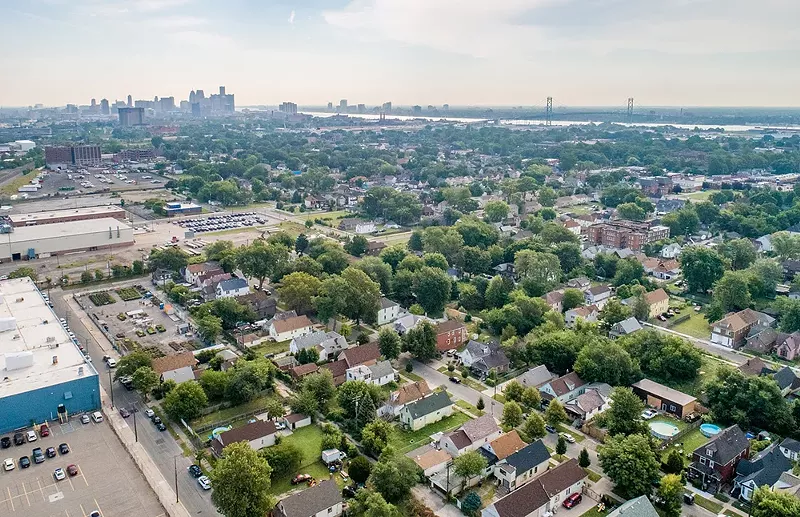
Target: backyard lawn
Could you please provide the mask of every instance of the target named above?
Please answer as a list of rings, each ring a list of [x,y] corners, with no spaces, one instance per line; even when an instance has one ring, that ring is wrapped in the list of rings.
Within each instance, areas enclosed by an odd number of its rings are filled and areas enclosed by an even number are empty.
[[[674,449],[683,450],[682,456],[685,466],[689,465],[691,461],[687,456],[693,451],[702,445],[706,443],[709,439],[702,435],[699,429],[694,429],[684,436],[676,443],[680,447],[670,446],[662,452],[662,459],[665,460],[670,451]]]
[[[282,494],[294,488],[304,488],[304,485],[291,485],[291,479],[298,474],[309,474],[318,480],[328,479],[330,475],[328,469],[321,461],[322,440],[323,436],[322,430],[316,425],[311,425],[294,431],[292,435],[282,438],[285,443],[292,443],[301,449],[303,453],[302,466],[295,472],[291,473],[284,479],[274,481],[269,491],[273,495]],[[341,476],[337,473],[334,477],[339,485],[344,486]]]
[[[694,311],[693,307],[688,307],[682,311],[676,318],[689,313],[690,318],[675,325],[669,328],[672,330],[698,338],[704,339],[708,339],[711,333],[709,324],[702,313],[698,313]]]
[[[707,382],[714,378],[717,370],[726,364],[710,356],[704,354],[702,357],[702,362],[698,376],[694,379],[686,381],[676,381],[672,380],[662,382],[672,388],[682,392],[699,398],[702,393]],[[658,378],[653,380],[661,381]]]
[[[723,509],[722,505],[718,503],[704,497],[694,492],[695,504],[712,512],[715,514],[719,514]]]
[[[259,356],[264,356],[270,354],[276,354],[288,351],[289,349],[290,341],[283,341],[281,342],[269,342],[258,345],[251,349]]]
[[[191,423],[193,428],[197,428],[224,421],[264,408],[268,400],[273,397],[267,396],[260,396],[253,400],[244,404],[223,409],[202,416]]]
[[[407,431],[398,427],[391,439],[391,444],[399,453],[403,454],[422,446],[430,442],[430,436],[439,432],[446,432],[454,429],[471,419],[466,415],[459,411],[455,411],[452,415],[438,422],[429,425],[417,431]]]

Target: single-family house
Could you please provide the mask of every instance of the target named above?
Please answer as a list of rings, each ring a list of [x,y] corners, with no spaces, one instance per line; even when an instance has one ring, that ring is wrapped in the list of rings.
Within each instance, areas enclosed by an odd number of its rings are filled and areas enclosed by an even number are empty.
[[[594,305],[588,305],[574,308],[567,311],[564,316],[565,318],[565,323],[567,327],[573,327],[579,319],[585,322],[594,323],[592,322],[597,322],[600,312],[598,307]]]
[[[581,379],[576,372],[573,371],[544,384],[539,389],[543,402],[548,403],[554,399],[558,400],[562,404],[574,399],[585,392],[586,382]]]
[[[657,215],[663,215],[670,212],[677,211],[685,205],[686,201],[682,199],[659,199],[655,205],[655,210]]]
[[[498,484],[507,491],[513,491],[523,486],[530,481],[547,471],[551,454],[541,440],[536,440],[523,448],[509,455],[495,465],[494,474]]]
[[[151,367],[159,376],[161,381],[172,380],[179,384],[188,381],[195,379],[193,370],[198,362],[196,358],[192,352],[187,351],[152,359]]]
[[[783,341],[785,334],[779,332],[771,327],[767,327],[756,324],[749,331],[745,339],[744,349],[764,354],[770,354],[775,347],[778,340]]]
[[[748,308],[736,313],[729,314],[722,319],[712,324],[711,342],[731,348],[738,348],[743,345],[748,334],[752,327],[758,324],[766,327],[770,327],[774,325],[775,319],[765,314]]]
[[[448,464],[452,461],[452,457],[447,452],[442,449],[431,448],[422,453],[412,456],[412,459],[423,472],[426,477],[432,476],[446,469]]]
[[[294,430],[311,425],[312,421],[310,416],[298,413],[291,413],[283,417],[283,421],[287,429]]]
[[[212,442],[212,448],[219,457],[223,452],[223,448],[233,443],[242,442],[247,442],[254,451],[269,447],[275,444],[276,438],[280,433],[276,426],[275,422],[271,420],[265,421],[256,419],[256,421],[237,428],[232,429],[219,434]]]
[[[440,447],[447,451],[451,456],[456,457],[463,453],[475,450],[484,445],[499,437],[502,432],[493,416],[489,414],[485,414],[480,417],[466,422],[458,429],[444,435],[439,442]]]
[[[514,263],[501,263],[494,267],[493,269],[497,275],[512,281],[516,281],[518,278],[515,267]]]
[[[262,291],[254,291],[254,292],[247,294],[238,297],[236,301],[250,308],[255,313],[258,320],[270,318],[276,314],[277,310],[277,302],[275,298],[271,297]]]
[[[388,360],[381,361],[371,365],[361,365],[355,366],[346,370],[346,381],[359,381],[380,386],[387,384],[394,381],[397,373],[393,368],[390,362]]]
[[[791,260],[786,260],[781,263],[783,269],[784,279],[790,283],[796,275],[800,272],[800,260]]]
[[[669,308],[669,297],[665,290],[660,288],[644,294],[644,298],[649,308],[649,318],[653,318],[666,312]]]
[[[367,344],[346,349],[339,355],[339,359],[346,361],[347,365],[351,368],[362,364],[371,365],[376,363],[380,357],[380,349],[377,342]]]
[[[273,357],[271,360],[279,370],[286,372],[299,365],[299,363],[293,355],[286,356],[277,358]]]
[[[400,411],[406,404],[423,398],[431,394],[431,391],[424,379],[416,382],[407,384],[402,386],[390,394],[388,400],[378,410],[378,416],[392,415],[395,416],[399,415]]]
[[[512,430],[509,432],[501,435],[490,442],[485,444],[478,449],[478,452],[487,459],[487,475],[493,472],[496,464],[502,460],[528,446],[528,444],[522,440],[516,430]]]
[[[669,259],[673,259],[677,258],[680,254],[682,250],[681,244],[673,243],[667,245],[663,247],[660,254],[662,258]]]
[[[198,276],[208,271],[220,269],[219,263],[213,262],[204,262],[206,263],[192,264],[187,265],[184,271],[184,278],[186,282],[193,285],[196,283]]]
[[[577,277],[567,281],[567,288],[574,288],[583,291],[587,289],[591,286],[591,281],[586,277]]]
[[[495,342],[485,343],[470,340],[464,350],[458,354],[461,360],[463,365],[471,369],[479,375],[486,376],[492,369],[499,373],[504,373],[509,369],[510,362],[499,343]]]
[[[800,460],[800,441],[787,437],[780,443],[779,448],[783,455],[789,459],[794,462]]]
[[[564,290],[555,290],[547,293],[543,296],[545,302],[554,312],[561,313],[563,312],[563,306]]]
[[[515,379],[517,381],[525,387],[533,387],[538,388],[555,378],[555,376],[549,371],[545,365],[539,365],[526,371]]]
[[[800,391],[800,376],[791,367],[785,366],[773,375],[773,378],[777,384],[783,396],[792,399],[796,398]]]
[[[575,459],[570,459],[522,486],[521,488],[510,493],[482,510],[481,517],[544,517],[553,515],[554,510],[558,510],[564,499],[574,493],[582,492],[584,481],[588,474],[580,467]]]
[[[631,386],[633,390],[647,405],[672,414],[680,418],[692,413],[695,411],[697,400],[696,398],[648,379],[642,379]]]
[[[467,340],[467,333],[466,326],[461,322],[457,320],[449,320],[439,323],[436,327],[436,349],[441,353],[458,348]]]
[[[312,333],[296,337],[291,340],[289,350],[291,354],[298,354],[301,350],[308,349],[316,349],[319,356],[320,360],[328,360],[334,357],[340,352],[348,347],[346,339],[336,332],[330,331],[326,332],[322,331],[312,332]]]
[[[605,411],[610,407],[610,398],[611,386],[604,383],[594,383],[587,386],[583,394],[580,395],[564,404],[564,408],[568,416],[575,420],[582,422],[588,421]]]
[[[775,373],[764,361],[757,357],[753,357],[748,360],[738,368],[743,374],[750,376],[755,376],[770,375]]]
[[[453,403],[445,391],[438,391],[426,397],[404,405],[400,412],[400,420],[404,426],[413,431],[418,430],[428,425],[439,421],[451,415],[453,411]]]
[[[174,272],[170,270],[160,268],[151,273],[151,280],[154,285],[162,287],[166,285],[167,283],[172,281],[172,279]]]
[[[680,276],[681,272],[680,265],[678,261],[674,259],[665,260],[659,261],[658,265],[647,273],[659,279],[666,281],[672,280]]]
[[[343,501],[340,489],[335,481],[331,479],[322,481],[318,484],[283,499],[278,502],[273,512],[276,517],[340,517],[343,512]]]
[[[273,319],[269,326],[269,335],[278,342],[285,341],[308,334],[312,332],[312,324],[306,315],[302,315],[279,320]]]
[[[398,318],[394,323],[394,328],[400,335],[404,335],[407,331],[412,329],[424,321],[431,323],[436,323],[432,320],[424,316],[416,315],[408,313]]]
[[[692,461],[688,469],[687,474],[690,479],[699,481],[704,490],[714,492],[722,485],[733,481],[736,470],[736,466],[740,460],[748,458],[751,444],[737,424],[723,430],[708,442],[694,450],[692,454]]]
[[[732,493],[745,501],[750,501],[754,490],[761,486],[771,487],[777,483],[782,473],[792,470],[793,462],[782,453],[777,443],[773,443],[750,459],[744,458],[740,460],[736,466],[736,475]]]
[[[602,309],[605,304],[610,300],[613,295],[613,292],[610,286],[604,285],[598,285],[585,290],[584,293],[586,305],[595,305],[598,309]]]
[[[292,367],[289,371],[290,376],[296,381],[302,380],[305,377],[311,374],[316,373],[319,369],[318,365],[312,362],[312,363],[303,364]]]
[[[344,383],[346,379],[347,370],[349,367],[346,361],[342,359],[338,359],[338,360],[328,363],[322,365],[322,368],[330,371],[333,377],[335,386],[338,386]]]
[[[243,296],[249,293],[249,286],[246,280],[242,278],[231,278],[231,279],[220,281],[216,286],[216,298],[229,298]]]
[[[627,501],[620,506],[608,513],[607,517],[659,517],[659,515],[647,496],[641,496]]]
[[[609,332],[609,336],[613,339],[631,334],[640,330],[643,328],[637,319],[633,316],[612,325]]]
[[[368,241],[366,255],[371,256],[379,256],[383,249],[384,249],[388,246],[384,242],[380,241]]]
[[[780,357],[788,361],[793,361],[796,357],[800,356],[800,332],[794,332],[786,337],[775,349],[775,353]]]
[[[381,297],[380,302],[380,308],[377,314],[377,325],[383,325],[389,323],[400,317],[401,312],[401,308],[399,304],[385,297]]]

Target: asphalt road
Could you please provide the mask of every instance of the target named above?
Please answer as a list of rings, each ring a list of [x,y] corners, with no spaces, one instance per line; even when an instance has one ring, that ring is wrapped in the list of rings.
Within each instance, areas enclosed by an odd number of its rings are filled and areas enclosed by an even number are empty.
[[[177,481],[178,497],[190,514],[204,516],[222,516],[216,510],[211,502],[210,491],[205,491],[200,488],[195,479],[188,475],[187,468],[193,463],[193,459],[184,457],[182,449],[169,432],[159,432],[155,427],[144,415],[145,404],[137,392],[127,390],[118,382],[111,382],[109,371],[102,359],[107,353],[87,329],[87,325],[92,325],[85,313],[76,315],[63,299],[64,293],[59,289],[52,291],[50,296],[57,314],[61,317],[66,318],[71,329],[88,350],[94,364],[100,374],[100,382],[106,391],[113,394],[114,408],[124,407],[129,409],[135,407],[139,409],[136,420],[136,427],[138,438],[168,482],[174,487],[175,479],[175,464],[177,460]],[[134,426],[133,415],[127,419],[130,426]],[[106,341],[103,346],[110,349]],[[98,329],[92,328],[96,334]]]
[[[413,360],[413,373],[423,378],[431,389],[439,386],[443,386],[457,398],[464,400],[473,405],[477,405],[477,401],[482,397],[485,405],[484,411],[493,415],[498,420],[502,417],[503,405],[491,398],[483,395],[482,393],[466,385],[450,381],[448,376],[427,365],[416,360]]]

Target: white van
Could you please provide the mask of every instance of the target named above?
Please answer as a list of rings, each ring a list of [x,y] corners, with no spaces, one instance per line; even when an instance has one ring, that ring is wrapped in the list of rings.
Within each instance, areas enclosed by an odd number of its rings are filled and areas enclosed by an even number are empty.
[[[103,416],[100,411],[96,411],[92,413],[92,419],[95,423],[99,423],[103,421]]]

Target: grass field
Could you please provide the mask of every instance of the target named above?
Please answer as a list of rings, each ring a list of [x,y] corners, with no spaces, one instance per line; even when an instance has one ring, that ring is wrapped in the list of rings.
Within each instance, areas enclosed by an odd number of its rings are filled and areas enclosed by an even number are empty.
[[[687,193],[683,193],[678,195],[679,198],[696,202],[702,202],[708,200],[711,195],[716,192],[719,192],[719,190],[707,190],[705,191],[693,192]]]
[[[304,233],[308,233],[309,231],[304,225],[294,222],[284,221],[279,224],[279,229],[292,237],[296,239],[300,234]]]
[[[223,409],[210,413],[199,418],[192,422],[192,427],[200,427],[222,421],[237,417],[237,416],[246,414],[264,407],[266,403],[271,397],[266,396],[262,396],[244,404]]]
[[[4,194],[9,195],[19,194],[18,188],[23,186],[29,184],[31,180],[35,178],[36,175],[32,172],[28,172],[28,174],[23,175],[21,174],[5,184],[0,187],[0,193]]]
[[[383,242],[388,246],[400,244],[405,245],[409,241],[411,236],[411,232],[403,232],[401,233],[393,234],[380,237],[374,240]]]
[[[303,221],[311,219],[311,220],[318,219],[325,220],[335,226],[343,218],[347,218],[350,213],[341,209],[340,211],[324,212],[308,212],[296,214],[295,217]]]
[[[723,506],[694,492],[695,504],[712,512],[715,514],[719,514],[722,510]]]
[[[252,348],[252,349],[256,354],[261,356],[269,354],[275,354],[285,352],[289,350],[290,341],[284,341],[280,342],[270,342],[262,344]]]
[[[677,442],[681,447],[670,447],[663,451],[662,455],[662,459],[665,460],[670,451],[674,449],[683,449],[682,457],[685,466],[689,465],[690,461],[686,456],[709,440],[701,433],[698,428],[690,432]]]
[[[430,436],[439,432],[446,432],[455,429],[471,418],[459,411],[455,411],[451,416],[447,417],[440,421],[429,425],[417,431],[408,431],[398,428],[391,440],[391,444],[399,453],[403,454],[417,448],[430,442]]]
[[[458,398],[455,402],[456,405],[479,417],[483,415],[484,411],[476,409],[476,407],[465,401]]]
[[[702,312],[700,313],[695,312],[691,306],[682,311],[677,317],[686,314],[690,314],[690,318],[675,325],[669,328],[672,330],[698,338],[704,339],[708,339],[710,335],[710,327]]]
[[[296,474],[309,474],[318,480],[328,479],[330,475],[328,469],[321,461],[321,455],[323,434],[321,429],[314,424],[294,431],[292,435],[283,438],[284,442],[294,444],[302,450],[303,456],[301,467],[295,472],[290,473],[285,479],[275,480],[269,490],[270,494],[275,495],[284,493],[294,488],[303,488],[303,485],[293,486],[290,481]],[[338,474],[334,476],[340,486],[344,484]]]
[[[702,355],[702,362],[699,374],[695,379],[687,381],[664,381],[665,384],[672,388],[696,397],[700,396],[704,390],[705,384],[715,377],[716,371],[726,364],[708,355]]]

